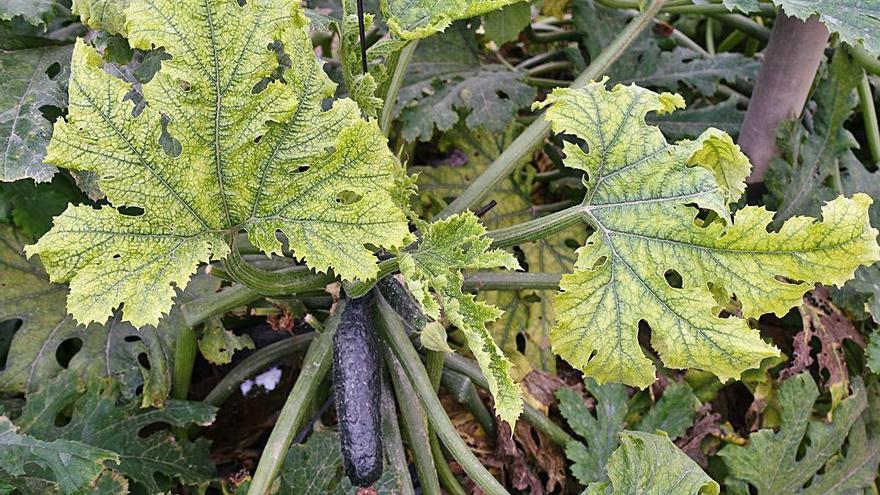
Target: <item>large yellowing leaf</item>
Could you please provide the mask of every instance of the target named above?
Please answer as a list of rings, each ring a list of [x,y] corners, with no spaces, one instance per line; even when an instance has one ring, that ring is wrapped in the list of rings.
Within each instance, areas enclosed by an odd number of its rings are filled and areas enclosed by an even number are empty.
[[[382,0],[381,5],[382,10],[388,24],[394,34],[404,39],[417,39],[426,37],[443,30],[453,21],[483,14],[517,2],[522,0],[446,0],[442,1],[428,0]]]
[[[135,48],[163,47],[172,57],[141,90],[147,103],[142,113],[133,116],[134,104],[126,98],[131,86],[103,71],[98,53],[79,41],[73,55],[69,117],[56,125],[46,161],[61,167],[95,172],[112,208],[70,207],[55,220],[54,228],[27,252],[40,255],[53,282],[70,282],[69,309],[78,321],[104,321],[115,307],[124,304],[123,316],[135,325],[154,324],[171,306],[175,286],[184,287],[199,263],[226,256],[228,235],[246,229],[251,242],[266,253],[280,253],[282,246],[275,233],[285,234],[293,254],[318,271],[332,270],[346,279],[369,279],[378,272],[372,247],[396,247],[408,236],[406,216],[399,205],[398,166],[375,122],[364,121],[352,100],[337,100],[329,110],[322,110],[323,102],[335,89],[312,50],[305,19],[297,3],[284,0],[251,0],[242,5],[233,0],[132,0],[126,13],[129,42]],[[281,41],[292,64],[281,81],[268,79],[279,68],[273,42]]]
[[[421,225],[422,238],[416,250],[399,252],[400,269],[413,296],[420,302],[428,316],[438,320],[442,309],[447,319],[465,334],[470,349],[480,366],[489,384],[490,391],[495,399],[495,410],[499,417],[513,426],[522,409],[522,401],[520,389],[510,376],[511,363],[498,346],[485,326],[500,317],[502,312],[493,306],[475,300],[475,295],[462,293],[462,269],[483,269],[501,267],[509,269],[518,269],[519,265],[515,258],[507,252],[489,249],[491,242],[477,217],[468,211],[434,223]]]
[[[880,258],[875,229],[869,226],[868,209],[872,199],[863,194],[832,200],[823,209],[823,222],[809,217],[793,217],[775,233],[767,230],[774,214],[760,207],[745,207],[732,218],[727,203],[739,196],[748,165],[738,148],[720,131],[709,129],[697,140],[668,144],[658,128],[644,124],[644,116],[651,111],[665,113],[684,105],[680,95],[659,94],[634,86],[606,89],[603,82],[595,82],[580,90],[556,89],[541,106],[549,106],[546,115],[555,130],[582,138],[588,151],[569,141],[564,148],[567,166],[585,171],[588,191],[577,213],[596,230],[579,251],[574,273],[564,276],[556,299],[557,323],[551,336],[555,352],[599,382],[615,381],[643,387],[654,381],[654,367],[639,346],[638,335],[640,320],[651,326],[651,344],[669,368],[703,368],[724,379],[739,376],[744,370],[756,367],[763,358],[777,354],[744,319],[720,314],[725,298],[732,295],[741,306],[743,317],[756,317],[769,312],[783,315],[816,282],[840,285],[850,278],[857,266],[870,264]],[[701,216],[697,206],[710,214]]]

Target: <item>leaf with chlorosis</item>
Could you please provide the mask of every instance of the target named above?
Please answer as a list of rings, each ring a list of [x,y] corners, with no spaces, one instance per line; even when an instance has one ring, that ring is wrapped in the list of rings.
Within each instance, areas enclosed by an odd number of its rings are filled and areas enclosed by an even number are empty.
[[[698,368],[710,371],[723,380],[738,377],[744,371],[758,366],[762,359],[779,353],[742,319],[722,312],[728,301],[734,297],[745,319],[768,313],[786,314],[816,282],[841,285],[852,277],[856,268],[880,260],[876,230],[869,225],[868,212],[872,199],[864,194],[838,198],[824,205],[822,220],[795,216],[775,231],[767,231],[774,214],[761,207],[747,206],[733,215],[727,205],[742,195],[743,181],[751,168],[736,145],[724,133],[710,128],[695,140],[669,144],[658,128],[644,123],[647,112],[667,113],[685,105],[681,96],[619,85],[608,91],[603,81],[590,83],[583,89],[558,89],[536,107],[547,107],[546,117],[555,132],[570,134],[584,141],[584,148],[570,141],[564,146],[566,166],[585,172],[586,198],[573,211],[596,230],[580,249],[574,272],[564,276],[555,302],[558,318],[551,336],[555,352],[600,383],[612,381],[643,387],[654,382],[654,365],[641,349],[637,336],[642,320],[651,328],[651,343],[666,366],[673,368]]]
[[[105,31],[114,34],[125,34],[126,30],[126,10],[130,4],[130,0],[73,0],[72,7],[72,12],[80,16],[82,23],[91,28]]]
[[[425,0],[382,0],[381,7],[387,23],[392,32],[397,36],[404,39],[416,39],[423,38],[444,30],[452,21],[478,16],[517,2],[522,0],[447,0],[443,1]]]
[[[127,97],[132,86],[104,71],[100,55],[80,40],[74,49],[69,94],[70,114],[56,125],[46,161],[60,167],[95,172],[111,207],[71,206],[55,219],[54,227],[26,252],[39,255],[53,282],[70,282],[69,310],[79,322],[105,321],[114,308],[124,304],[123,317],[136,326],[155,325],[171,306],[176,287],[184,287],[200,263],[223,258],[231,250],[226,240],[242,229],[248,232],[250,242],[266,253],[281,253],[278,231],[284,234],[293,254],[317,272],[331,270],[346,280],[374,278],[378,271],[374,247],[396,248],[409,237],[398,162],[392,156],[376,123],[364,121],[354,101],[339,99],[326,111],[321,104],[336,90],[313,51],[305,18],[296,2],[273,0],[259,2],[132,0],[126,14],[130,46],[141,49],[162,46],[171,57],[141,90],[148,105],[138,115]],[[272,77],[280,68],[275,44],[280,41],[292,65],[281,80]]]
[[[621,446],[614,452],[608,464],[610,482],[594,483],[588,486],[583,495],[639,494],[648,495],[663,495],[667,494],[686,495],[719,495],[720,486],[713,480],[691,459],[673,444],[665,434],[626,431],[621,433],[620,438]]]
[[[522,411],[522,398],[520,389],[510,375],[511,363],[493,339],[486,325],[500,317],[502,312],[493,306],[475,300],[474,295],[462,292],[463,275],[460,270],[497,268],[520,269],[519,263],[512,255],[504,251],[490,248],[491,242],[479,220],[473,213],[467,212],[429,224],[423,223],[420,228],[422,237],[416,250],[399,252],[400,269],[413,296],[421,303],[427,315],[436,320],[440,319],[442,309],[447,319],[463,332],[467,339],[468,345],[486,377],[495,402],[495,409],[498,416],[512,426]]]

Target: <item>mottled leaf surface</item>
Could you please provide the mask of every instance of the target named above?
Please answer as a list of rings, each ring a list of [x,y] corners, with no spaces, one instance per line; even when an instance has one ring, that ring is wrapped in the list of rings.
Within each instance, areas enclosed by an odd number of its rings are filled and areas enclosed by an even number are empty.
[[[55,380],[29,396],[21,417],[16,420],[16,425],[22,432],[39,439],[76,442],[107,451],[120,460],[112,468],[145,487],[148,493],[158,493],[168,489],[166,481],[156,477],[157,473],[185,484],[207,483],[214,475],[214,467],[209,458],[209,444],[204,438],[193,442],[175,437],[166,429],[144,429],[163,424],[181,427],[210,424],[213,420],[216,408],[200,402],[167,401],[161,409],[141,409],[137,402],[120,402],[116,384],[110,380],[96,380],[84,384],[74,373],[64,373]],[[62,426],[56,425],[56,417],[62,414],[69,415],[70,421]]]
[[[74,14],[79,15],[83,23],[93,29],[99,29],[114,34],[125,34],[126,10],[130,4],[130,0],[73,0],[72,11]]]
[[[738,148],[720,131],[709,129],[696,140],[669,145],[658,128],[643,123],[647,111],[668,112],[684,104],[680,96],[619,85],[609,92],[601,81],[578,90],[557,89],[540,106],[549,108],[545,114],[555,132],[571,134],[585,141],[588,151],[573,143],[565,143],[566,165],[585,172],[588,192],[578,214],[596,229],[580,252],[574,273],[563,277],[556,305],[558,320],[552,334],[554,350],[573,365],[601,382],[614,381],[645,387],[654,381],[654,366],[642,351],[637,339],[639,322],[645,320],[651,328],[651,343],[668,367],[706,369],[723,379],[734,378],[777,352],[739,317],[722,318],[715,295],[735,296],[744,316],[752,317],[771,312],[784,315],[815,282],[841,285],[850,278],[859,265],[869,265],[878,260],[877,231],[868,224],[869,197],[863,194],[830,201],[823,209],[823,221],[807,217],[792,218],[776,232],[767,232],[774,214],[761,207],[743,207],[732,220],[727,204],[739,196],[749,167]],[[693,205],[716,214],[719,219],[702,221]],[[671,274],[682,279],[679,288],[665,278]]]
[[[746,482],[755,488],[757,495],[858,493],[873,486],[880,457],[880,445],[874,433],[869,435],[862,413],[866,409],[868,401],[865,387],[860,382],[853,385],[853,393],[836,408],[831,421],[812,418],[812,411],[819,394],[815,381],[806,373],[785,380],[776,397],[781,411],[781,424],[778,431],[763,429],[751,435],[746,446],[728,445],[719,452],[729,470],[728,483]]]
[[[512,426],[522,410],[521,391],[510,375],[511,363],[492,337],[485,325],[500,317],[502,312],[494,307],[476,300],[474,295],[462,292],[462,269],[519,268],[519,263],[512,255],[501,250],[490,249],[491,242],[478,218],[469,212],[421,226],[422,237],[417,249],[411,252],[403,251],[399,253],[400,269],[412,294],[421,304],[427,315],[436,320],[441,318],[441,308],[446,318],[464,333],[469,347],[487,379],[495,404],[496,414]]]
[[[66,287],[50,283],[38,264],[25,259],[22,252],[24,240],[16,231],[0,225],[0,321],[21,320],[21,326],[11,337],[11,344],[5,367],[0,373],[0,391],[33,394],[65,369],[55,356],[62,344],[77,344],[81,347],[66,364],[67,368],[92,379],[112,378],[120,383],[122,396],[133,398],[138,387],[143,386],[142,401],[144,406],[162,404],[170,392],[173,349],[178,334],[187,327],[178,311],[174,311],[156,327],[146,327],[140,330],[114,316],[104,324],[78,325],[65,309]],[[179,301],[214,291],[220,283],[212,277],[202,276],[194,281],[187,294],[178,295]],[[146,359],[146,366],[137,360],[142,353]]]
[[[588,485],[585,495],[635,494],[652,495],[719,495],[720,487],[695,462],[673,444],[666,435],[627,431],[620,434],[621,445],[613,454],[608,465],[610,482]]]
[[[112,452],[82,443],[63,439],[55,439],[44,441],[23,433],[4,416],[0,416],[0,489],[7,482],[11,488],[40,484],[49,489],[56,487],[63,493],[83,493],[104,472],[107,461],[118,461],[119,457]],[[29,468],[28,464],[35,464],[49,471],[51,475],[38,472]],[[37,478],[25,481],[20,478]]]
[[[521,0],[448,0],[440,2],[431,0],[382,0],[381,7],[389,27],[394,34],[404,39],[417,39],[426,37],[443,30],[453,21],[472,17],[486,13],[520,1]]]
[[[322,110],[322,103],[335,89],[313,52],[304,16],[298,5],[282,0],[255,2],[143,0],[133,0],[127,12],[129,44],[142,50],[161,45],[170,56],[153,79],[141,87],[147,106],[139,115],[132,115],[133,103],[126,99],[131,85],[103,71],[101,59],[95,51],[79,41],[74,51],[68,119],[57,123],[46,161],[69,169],[95,171],[112,208],[71,207],[56,219],[54,228],[27,252],[40,255],[53,282],[70,282],[69,310],[79,322],[103,321],[124,302],[123,317],[137,326],[156,323],[171,308],[175,287],[184,287],[199,263],[224,257],[229,251],[226,236],[244,229],[255,246],[267,253],[280,253],[282,246],[276,234],[283,231],[293,254],[318,272],[332,270],[347,280],[373,278],[378,270],[371,246],[391,248],[402,244],[409,233],[395,177],[399,168],[375,122],[365,122],[353,100],[337,100],[329,110]],[[284,82],[267,80],[279,66],[271,44],[281,40],[293,66],[285,72]],[[144,209],[138,216],[118,210],[121,206]]]
[[[0,52],[0,73],[4,74],[0,82],[0,148],[2,152],[0,159],[0,181],[14,181],[28,177],[38,182],[48,182],[56,172],[55,167],[44,163],[47,145],[52,134],[52,122],[42,115],[41,107],[55,107],[61,110],[67,106],[66,84],[69,73],[71,49],[63,46],[34,48]]]
[[[812,16],[818,16],[820,20],[831,32],[839,35],[842,40],[852,45],[862,46],[875,56],[880,55],[880,3],[876,0],[772,0],[775,5],[782,8],[788,16],[792,16],[805,20]],[[747,13],[757,10],[760,4],[755,0],[724,0],[724,5],[731,9],[735,8]]]
[[[0,5],[0,19],[7,20],[20,16],[27,22],[33,25],[40,25],[50,20],[54,17],[57,0],[4,0]]]
[[[500,64],[483,64],[474,31],[462,23],[458,23],[446,33],[420,42],[405,76],[395,109],[402,125],[403,136],[410,141],[417,139],[424,141],[430,140],[435,130],[450,131],[461,118],[460,112],[466,112],[465,122],[470,129],[480,128],[492,132],[503,132],[519,109],[527,107],[535,99],[535,89],[523,83],[525,72],[513,71]]]

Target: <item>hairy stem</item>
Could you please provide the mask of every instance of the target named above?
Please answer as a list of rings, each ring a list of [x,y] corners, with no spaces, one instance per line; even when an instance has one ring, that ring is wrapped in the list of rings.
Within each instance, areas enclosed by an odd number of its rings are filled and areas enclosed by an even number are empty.
[[[217,383],[205,399],[204,402],[218,407],[223,404],[232,393],[239,389],[240,384],[270,366],[307,349],[317,334],[315,331],[305,334],[299,335],[279,341],[259,349],[240,362]]]
[[[336,279],[332,273],[322,274],[317,274],[307,267],[303,266],[298,266],[276,271],[269,271],[258,268],[246,262],[233,244],[230,254],[223,261],[223,267],[231,278],[237,282],[241,283],[263,295],[290,295],[322,288]]]
[[[764,61],[753,91],[738,141],[743,151],[750,159],[754,169],[746,182],[761,183],[771,161],[779,152],[776,143],[776,130],[781,122],[797,118],[801,113],[829,38],[829,32],[815,17],[805,21],[779,13],[776,19],[765,55]]]
[[[523,418],[534,427],[546,435],[552,441],[563,447],[568,443],[574,440],[571,436],[542,413],[532,406],[524,403]],[[445,365],[452,370],[468,377],[479,387],[488,390],[489,387],[488,382],[482,374],[476,363],[464,357],[448,353],[445,357]]]
[[[466,289],[496,291],[531,289],[539,290],[543,289],[550,290],[557,290],[562,275],[554,273],[528,272],[504,272],[485,271],[474,273],[465,277],[464,285]]]
[[[428,416],[430,423],[446,447],[468,475],[483,492],[489,495],[507,495],[508,493],[504,488],[486,469],[466,445],[451,422],[434,390],[424,366],[407,336],[402,324],[394,311],[383,298],[379,297],[377,301],[377,319],[382,333],[401,363]]]
[[[445,218],[473,207],[479,203],[499,185],[511,173],[518,163],[536,147],[543,140],[550,130],[549,122],[542,115],[515,139],[492,163],[486,170],[469,185],[465,191],[441,212],[437,218]],[[654,17],[664,4],[666,0],[655,0],[623,29],[618,35],[591,63],[589,67],[572,83],[571,87],[579,88],[604,74],[645,28],[651,25]]]
[[[400,404],[400,422],[411,451],[413,459],[418,475],[422,492],[426,495],[440,495],[440,483],[438,477],[438,471],[431,451],[429,437],[430,433],[426,424],[425,415],[418,398],[400,364],[396,357],[390,351],[387,346],[384,346],[384,353],[388,370],[393,384],[398,404]]]
[[[263,451],[247,495],[268,495],[274,480],[286,455],[294,436],[302,425],[311,404],[311,400],[331,367],[333,352],[333,339],[343,311],[345,302],[340,300],[335,313],[329,320],[322,334],[313,340],[305,357],[299,376],[284,405]]]
[[[414,40],[407,43],[393,58],[391,62],[393,64],[394,70],[391,77],[383,88],[381,96],[384,102],[379,119],[380,130],[387,137],[389,133],[392,120],[393,110],[408,67],[416,48],[418,41]]]
[[[219,315],[251,303],[261,298],[259,293],[245,285],[237,284],[210,295],[185,303],[180,307],[183,317],[187,325],[194,326],[205,321],[212,316]]]
[[[399,424],[397,420],[398,412],[395,403],[395,395],[388,376],[383,373],[382,386],[381,406],[382,410],[382,430],[384,438],[384,446],[387,457],[397,473],[401,477],[400,490],[401,495],[415,495],[415,492],[409,470]],[[419,475],[423,494],[429,495],[440,495],[439,484],[436,491],[427,490],[420,470]],[[404,413],[408,407],[400,407],[401,421]]]
[[[868,72],[875,75],[880,75],[880,59],[870,54],[868,51],[861,47],[855,47],[848,45],[846,45],[848,53]]]
[[[196,331],[191,327],[187,327],[179,332],[175,345],[174,355],[171,396],[176,399],[185,400],[187,397],[192,376],[193,367],[197,352],[197,344]]]
[[[858,92],[860,101],[860,107],[863,119],[869,151],[872,159],[875,163],[880,164],[880,126],[878,126],[878,120],[872,92],[869,80],[867,74],[864,74],[858,88]]]
[[[428,432],[430,449],[434,462],[437,467],[440,480],[447,491],[455,495],[465,495],[466,492],[460,483],[458,479],[451,470],[445,457],[437,435],[429,425]],[[444,357],[444,352],[427,350],[426,355],[426,367],[435,395],[439,390],[442,376]]]

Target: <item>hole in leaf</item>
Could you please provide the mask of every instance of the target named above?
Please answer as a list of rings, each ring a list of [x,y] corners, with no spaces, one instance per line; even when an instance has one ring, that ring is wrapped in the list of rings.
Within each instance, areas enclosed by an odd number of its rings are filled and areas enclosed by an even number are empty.
[[[180,89],[185,93],[189,93],[192,89],[192,88],[191,84],[187,81],[181,80],[179,83]]]
[[[122,215],[126,216],[135,217],[142,216],[144,213],[144,209],[139,207],[133,206],[122,206],[117,209]]]
[[[139,364],[146,369],[150,371],[151,367],[147,354],[142,352],[142,353],[138,354],[138,355],[137,359]]]
[[[142,340],[139,336],[130,335],[123,338],[124,341],[130,343],[141,341],[143,341]]]
[[[500,99],[505,100],[509,99],[509,97],[504,91],[500,90],[496,90],[496,94]]]
[[[83,342],[81,339],[75,337],[64,340],[58,347],[55,354],[58,364],[63,368],[67,368],[72,358],[78,353],[82,346]]]
[[[336,202],[340,204],[348,206],[353,204],[357,202],[362,199],[362,195],[350,190],[344,190],[336,195]]]
[[[311,167],[307,165],[302,165],[298,167],[291,173],[303,173],[308,171]]]
[[[653,347],[651,343],[652,337],[652,331],[647,321],[643,319],[638,322],[638,339],[640,346],[650,354],[659,359],[659,355]]]
[[[162,115],[162,132],[159,139],[160,144],[163,148],[164,152],[170,157],[175,158],[179,157],[182,153],[182,144],[168,132],[168,125],[170,121],[169,117]]]
[[[527,295],[522,299],[527,303],[532,304],[533,304],[541,302],[542,298],[536,294],[535,293],[531,293]]]
[[[160,431],[165,431],[170,430],[170,424],[163,422],[156,422],[145,426],[140,429],[137,434],[140,439],[145,439]]]
[[[576,239],[568,238],[564,240],[564,245],[569,248],[572,249],[578,249],[580,246]]]
[[[521,333],[517,333],[516,338],[515,336],[517,350],[521,353],[525,353],[526,349],[526,339],[523,333],[519,332]]]
[[[271,77],[265,77],[257,82],[252,88],[251,92],[255,95],[265,91],[268,86],[273,80]]]
[[[263,135],[259,135],[253,139],[253,143],[255,144],[259,144],[263,137]]]
[[[59,75],[61,71],[61,66],[59,62],[55,62],[48,67],[45,72],[48,77],[53,80]]]
[[[66,411],[62,410],[55,415],[54,422],[54,426],[61,428],[69,424],[72,420],[72,416]]]
[[[65,114],[65,111],[59,107],[52,105],[45,105],[40,107],[38,107],[43,117],[47,120],[54,123],[56,121]]]
[[[0,370],[4,370],[12,340],[17,332],[23,324],[23,320],[18,318],[0,322]],[[0,284],[0,286],[5,286],[5,284]]]
[[[673,288],[680,289],[683,287],[683,281],[680,273],[673,269],[669,269],[664,272],[664,277],[668,285]]]

